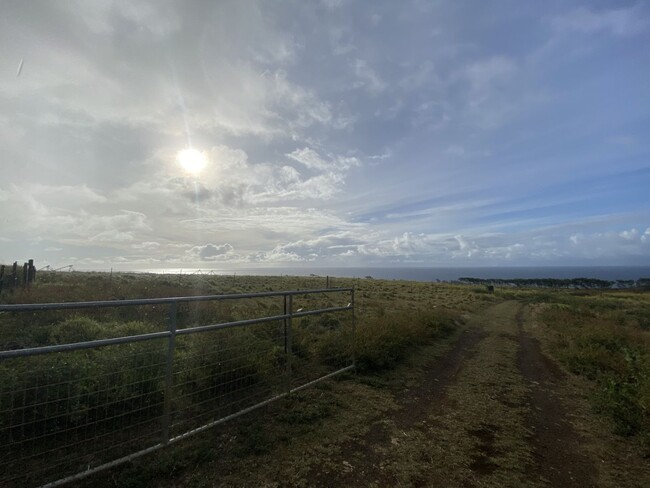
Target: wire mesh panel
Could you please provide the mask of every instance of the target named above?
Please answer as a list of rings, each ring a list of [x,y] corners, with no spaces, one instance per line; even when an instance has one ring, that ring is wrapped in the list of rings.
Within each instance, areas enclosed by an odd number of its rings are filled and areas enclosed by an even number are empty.
[[[34,312],[28,319],[38,333],[19,338],[13,331],[24,331],[15,315],[0,323],[5,329],[0,336],[6,350],[0,350],[0,487],[25,487],[68,482],[152,451],[270,402],[310,383],[350,368],[353,363],[354,316],[353,305],[353,290],[312,290],[240,295],[57,304],[0,305],[0,311]],[[50,310],[49,318],[61,316],[60,321],[48,329],[45,319],[37,318],[40,310]],[[86,316],[65,317],[64,309],[88,309],[91,313]],[[144,312],[110,311],[110,307],[149,307]],[[248,300],[244,306],[224,305],[224,301]],[[142,321],[141,317],[155,317],[157,323]],[[350,292],[351,302],[345,305],[345,294]],[[7,350],[6,344],[21,345]],[[106,307],[106,314],[96,311]]]
[[[162,411],[165,356],[164,340],[158,340],[109,346],[97,349],[55,353],[33,357],[21,357],[4,360],[0,364],[0,477],[2,486],[34,486],[98,466],[112,460],[160,442],[160,416]]]
[[[172,413],[172,436],[176,436],[216,420],[226,417],[274,396],[286,390],[286,354],[284,348],[284,335],[281,321],[229,328],[180,336],[177,338],[174,362]]]
[[[351,294],[343,292],[302,294],[289,297],[287,308],[292,311],[290,345],[291,388],[296,388],[353,364],[353,334],[354,328],[353,315],[339,312],[312,313],[313,311],[337,309],[352,306]]]
[[[353,328],[351,317],[338,313],[329,313],[320,315],[312,315],[293,319],[291,330],[291,387],[295,388],[353,364],[353,342],[352,338]]]

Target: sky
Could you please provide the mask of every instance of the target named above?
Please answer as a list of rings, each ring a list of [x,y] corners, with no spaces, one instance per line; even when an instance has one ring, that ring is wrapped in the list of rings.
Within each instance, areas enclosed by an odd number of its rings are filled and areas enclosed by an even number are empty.
[[[77,269],[215,268],[303,266],[481,266],[650,265],[650,1],[363,1],[359,0],[295,1],[0,1],[0,263],[35,259],[37,267],[72,265]],[[197,171],[184,167],[178,154],[190,148]]]

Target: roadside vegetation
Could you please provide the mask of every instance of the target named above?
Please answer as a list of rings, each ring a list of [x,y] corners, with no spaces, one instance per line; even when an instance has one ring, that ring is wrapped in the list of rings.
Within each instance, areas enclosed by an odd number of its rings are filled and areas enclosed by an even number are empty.
[[[646,290],[628,291],[550,291],[522,290],[506,293],[532,305],[536,319],[549,333],[549,351],[572,373],[587,379],[594,385],[591,400],[594,411],[609,418],[612,429],[616,434],[634,438],[639,441],[646,455],[650,456],[650,293]]]

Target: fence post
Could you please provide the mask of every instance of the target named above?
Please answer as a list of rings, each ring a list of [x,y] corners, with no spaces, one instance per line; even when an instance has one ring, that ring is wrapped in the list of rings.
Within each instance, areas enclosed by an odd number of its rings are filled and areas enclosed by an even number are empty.
[[[166,361],[165,382],[164,398],[162,424],[162,444],[168,444],[170,437],[171,411],[171,405],[173,374],[173,360],[175,349],[175,342],[177,322],[177,302],[171,302],[168,313],[168,329],[170,334],[168,340],[168,348]]]
[[[284,294],[283,295],[283,315],[285,315],[285,318],[283,319],[284,333],[284,347],[285,355],[288,355],[288,350],[287,345],[288,345],[287,338],[287,330],[288,324],[286,315],[288,314],[288,295]],[[288,356],[287,357],[287,364],[288,362]]]
[[[18,266],[16,260],[13,264],[12,268],[12,272],[11,287],[12,291],[17,287],[18,283],[18,274],[17,270]]]
[[[5,265],[0,265],[0,294],[2,291],[4,279]]]
[[[287,393],[291,393],[292,381],[292,299],[292,295],[284,295],[284,314],[289,316],[283,320],[285,320],[284,324],[285,332],[285,347],[287,363]]]
[[[28,260],[28,282],[30,283],[35,282],[36,276],[36,270],[33,259]]]
[[[352,315],[351,322],[352,320],[352,365],[356,368],[356,334],[355,311],[355,290],[356,289],[352,288],[351,293],[351,302],[350,302],[352,309],[351,311]]]

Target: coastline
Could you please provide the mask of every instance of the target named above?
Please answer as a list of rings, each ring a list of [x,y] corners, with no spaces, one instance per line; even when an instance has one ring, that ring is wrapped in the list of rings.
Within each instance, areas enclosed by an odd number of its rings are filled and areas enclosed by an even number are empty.
[[[369,276],[376,279],[401,280],[427,282],[437,281],[454,282],[466,277],[488,280],[551,279],[557,280],[588,279],[611,281],[626,281],[650,278],[650,266],[576,266],[554,267],[393,267],[315,267],[246,268],[229,269],[217,268],[161,268],[126,270],[120,272],[185,275],[202,274],[250,276],[327,276],[343,278],[364,278]]]

